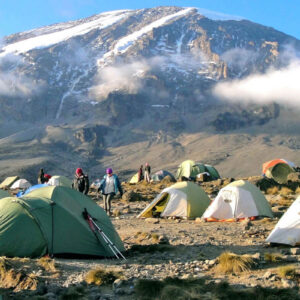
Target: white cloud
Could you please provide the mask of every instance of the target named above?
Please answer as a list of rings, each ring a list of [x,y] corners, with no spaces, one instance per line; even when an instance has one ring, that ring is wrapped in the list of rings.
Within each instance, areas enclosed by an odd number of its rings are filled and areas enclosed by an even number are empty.
[[[22,73],[19,68],[25,65],[22,57],[11,54],[0,58],[0,96],[29,96],[39,92],[43,85],[40,81],[37,81],[31,78],[27,75]]]
[[[287,67],[275,70],[276,69],[271,69],[264,74],[253,74],[244,79],[227,82],[223,82],[216,85],[213,91],[215,95],[228,101],[237,102],[250,102],[262,104],[266,103],[275,102],[284,105],[300,108],[300,86],[299,82],[300,72],[300,60],[294,59]]]

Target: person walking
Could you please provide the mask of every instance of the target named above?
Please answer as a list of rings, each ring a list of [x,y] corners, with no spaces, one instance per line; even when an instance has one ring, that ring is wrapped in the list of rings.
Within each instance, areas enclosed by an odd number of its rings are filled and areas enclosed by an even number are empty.
[[[88,194],[89,188],[89,179],[87,174],[84,174],[82,169],[81,168],[77,168],[75,174],[75,175],[72,186],[73,188],[74,189],[86,195]]]
[[[44,184],[46,180],[44,176],[44,171],[42,167],[39,171],[38,176],[38,180],[37,178],[38,184]]]
[[[111,168],[107,168],[106,170],[106,174],[101,181],[100,184],[98,191],[102,193],[103,198],[104,208],[107,214],[111,216],[111,202],[114,196],[119,192],[121,197],[122,197],[123,193],[123,191],[119,180],[117,175],[113,174],[113,170]]]
[[[145,164],[145,167],[144,178],[147,183],[150,183],[151,178],[150,176],[151,172],[151,168],[148,162]]]
[[[138,180],[137,178],[138,182],[139,182],[143,180],[143,165],[141,165],[138,171]]]

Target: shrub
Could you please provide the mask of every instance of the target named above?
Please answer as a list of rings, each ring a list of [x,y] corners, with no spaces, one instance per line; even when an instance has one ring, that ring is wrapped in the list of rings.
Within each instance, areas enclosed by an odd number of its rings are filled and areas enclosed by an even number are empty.
[[[296,268],[294,266],[290,265],[286,266],[280,267],[277,269],[277,273],[281,278],[294,279],[298,276],[297,275]]]
[[[265,261],[270,262],[277,262],[282,261],[283,258],[281,254],[279,253],[265,253],[264,256]]]
[[[236,273],[248,271],[254,267],[255,266],[255,262],[253,258],[248,255],[239,255],[232,253],[228,252],[224,252],[219,256],[218,260],[219,262],[217,266],[217,270],[223,273]]]
[[[279,193],[279,190],[277,186],[273,186],[273,187],[267,189],[266,194],[275,195]]]
[[[285,187],[282,187],[279,192],[280,195],[285,196],[292,194],[294,194],[293,190],[289,188]]]
[[[85,278],[85,281],[89,284],[104,285],[111,284],[117,279],[122,277],[122,273],[113,270],[109,270],[101,268],[97,268],[97,269],[90,270],[87,274]]]

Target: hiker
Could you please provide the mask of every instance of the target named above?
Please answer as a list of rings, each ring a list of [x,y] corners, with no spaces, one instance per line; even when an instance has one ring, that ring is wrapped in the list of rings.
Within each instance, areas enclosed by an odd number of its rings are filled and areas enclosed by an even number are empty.
[[[113,170],[111,168],[107,168],[106,170],[106,174],[101,181],[100,184],[98,191],[102,193],[103,197],[104,207],[105,210],[108,215],[111,215],[111,200],[119,191],[121,198],[123,194],[123,191],[117,175],[113,174]]]
[[[82,169],[81,168],[77,168],[75,173],[75,177],[73,181],[72,188],[86,195],[88,194],[89,188],[89,179],[87,174],[84,174]]]
[[[48,183],[48,182],[51,178],[52,176],[48,174],[44,174],[44,176],[45,182],[43,183]]]
[[[146,163],[145,165],[144,180],[148,183],[149,183],[151,178],[150,176],[151,172],[151,168],[149,164],[150,163]]]
[[[138,171],[138,180],[137,178],[138,182],[139,182],[143,180],[143,165],[141,165]]]
[[[43,168],[41,168],[38,174],[38,184],[44,184],[45,182],[44,172]]]

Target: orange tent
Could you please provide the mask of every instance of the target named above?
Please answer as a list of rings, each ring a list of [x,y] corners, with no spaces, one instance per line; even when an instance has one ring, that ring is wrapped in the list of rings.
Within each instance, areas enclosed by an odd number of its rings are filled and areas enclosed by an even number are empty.
[[[262,171],[264,175],[268,169],[275,166],[276,165],[280,163],[282,163],[290,165],[290,164],[287,160],[283,159],[275,159],[264,163],[262,167]]]

